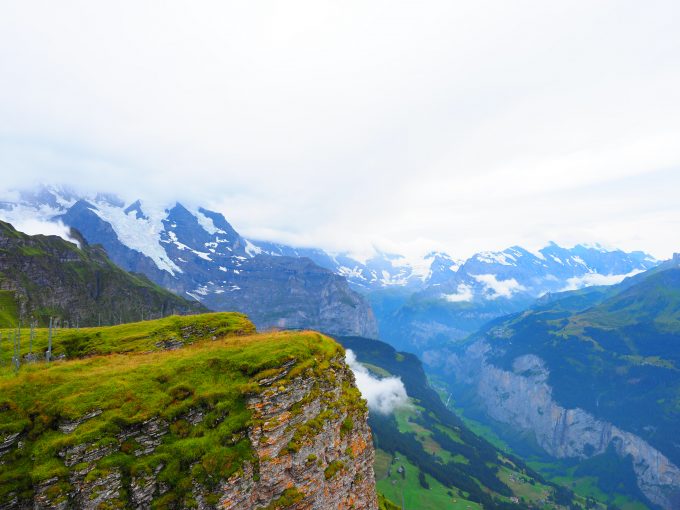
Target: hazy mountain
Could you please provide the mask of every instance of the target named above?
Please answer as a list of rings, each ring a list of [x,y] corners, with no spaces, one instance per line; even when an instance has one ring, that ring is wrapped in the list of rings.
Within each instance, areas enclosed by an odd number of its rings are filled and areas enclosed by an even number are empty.
[[[547,299],[553,293],[595,285],[613,284],[656,265],[657,261],[643,252],[609,251],[599,247],[577,246],[567,249],[553,243],[535,253],[516,246],[500,252],[483,252],[475,255],[458,265],[447,266],[449,260],[440,255],[433,258],[432,270],[420,289],[410,293],[397,291],[393,288],[373,291],[369,296],[377,315],[383,338],[402,349],[423,354],[452,339],[462,339],[494,318],[522,310],[532,305],[537,298]]]
[[[312,327],[338,334],[358,334],[377,338],[376,316],[382,338],[401,349],[423,354],[452,339],[462,339],[492,319],[530,307],[537,298],[565,290],[619,282],[624,278],[652,267],[658,262],[645,253],[603,249],[599,246],[563,248],[553,243],[534,253],[517,246],[498,252],[480,252],[463,261],[440,252],[432,252],[417,260],[378,251],[368,260],[360,260],[347,253],[330,253],[315,248],[297,248],[273,242],[245,239],[218,213],[201,208],[191,210],[178,203],[169,208],[153,207],[141,200],[127,205],[114,196],[102,194],[85,198],[61,189],[43,188],[0,206],[0,217],[8,219],[32,217],[43,220],[61,219],[66,225],[77,227],[90,243],[101,243],[114,261],[126,269],[139,272],[180,295],[193,297],[216,310],[238,309],[249,314],[259,327]],[[356,292],[365,296],[374,312]]]
[[[549,299],[528,311],[495,321],[461,346],[453,346],[450,355],[439,358],[440,369],[455,381],[459,392],[470,386],[490,417],[514,428],[532,433],[540,446],[553,456],[580,459],[597,458],[615,453],[623,466],[630,462],[640,489],[651,501],[667,509],[680,508],[680,447],[676,433],[680,426],[680,372],[680,257],[612,287],[565,293],[557,299]]]
[[[339,341],[345,348],[350,349],[375,377],[384,380],[397,377],[402,381],[408,396],[408,402],[390,413],[370,412],[369,422],[375,438],[376,450],[376,479],[378,490],[394,501],[404,501],[407,508],[477,508],[479,503],[487,509],[551,508],[556,509],[579,508],[586,503],[585,498],[577,497],[569,490],[548,482],[518,458],[497,448],[477,435],[446,407],[435,390],[430,385],[420,360],[414,355],[397,351],[384,342],[355,337],[339,337]],[[593,504],[587,508],[603,509],[604,505]]]
[[[44,188],[35,193],[23,193],[18,200],[3,203],[0,217],[24,221],[29,218],[42,221],[60,221],[79,230],[89,244],[101,244],[114,262],[127,270],[145,274],[153,281],[180,295],[193,298],[216,310],[234,310],[247,313],[260,328],[312,328],[334,334],[359,334],[369,337],[377,337],[376,321],[366,300],[349,288],[345,279],[305,258],[269,255],[238,234],[221,214],[201,208],[190,210],[178,203],[169,208],[154,207],[140,200],[128,205],[116,197],[102,194],[84,197],[55,188]]]

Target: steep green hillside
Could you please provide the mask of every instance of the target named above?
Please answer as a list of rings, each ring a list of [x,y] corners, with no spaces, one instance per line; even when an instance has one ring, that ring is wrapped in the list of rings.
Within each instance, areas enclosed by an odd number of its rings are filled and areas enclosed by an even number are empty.
[[[680,268],[669,268],[649,275],[598,304],[583,311],[572,313],[559,302],[493,324],[487,331],[501,332],[502,340],[493,344],[497,347],[491,359],[500,366],[510,369],[515,358],[523,354],[536,354],[545,361],[550,371],[549,382],[559,403],[570,408],[579,407],[638,435],[663,452],[676,464],[680,464],[680,451],[677,447],[677,431],[680,426]]]
[[[420,361],[413,355],[399,352],[383,342],[354,337],[341,337],[340,341],[345,348],[353,350],[359,360],[377,376],[395,375],[402,379],[412,404],[386,416],[371,412],[369,423],[374,433],[377,450],[375,470],[378,490],[395,503],[405,502],[406,508],[432,509],[505,508],[575,508],[585,507],[587,500],[575,496],[568,490],[547,482],[515,456],[502,452],[475,434],[456,416],[448,410],[434,390],[429,386]]]
[[[282,399],[291,380],[325,380],[331,371],[339,377],[343,369],[335,360],[344,355],[341,347],[331,339],[314,332],[291,332],[256,335],[251,322],[241,314],[222,313],[190,317],[177,317],[123,326],[83,329],[54,337],[54,353],[66,355],[65,361],[24,363],[17,374],[5,363],[0,370],[0,505],[22,505],[32,501],[48,501],[50,509],[76,501],[85,492],[91,499],[106,498],[106,505],[97,508],[128,508],[137,496],[134,487],[144,488],[152,476],[157,487],[152,508],[195,508],[199,493],[211,508],[226,490],[221,484],[233,474],[241,473],[243,462],[262,463],[267,459],[256,455],[246,431],[252,426],[266,428],[267,422],[255,423],[245,397],[262,393],[275,381],[273,395],[262,398]],[[345,383],[337,398],[324,404],[324,420],[331,420],[336,412],[343,421],[344,435],[352,432],[352,409],[365,416],[365,405],[355,389]],[[289,431],[294,439],[283,452],[296,451],[324,425],[310,420]],[[281,415],[293,425],[295,414],[304,411],[304,394],[295,393],[299,401],[295,409]],[[303,487],[282,494],[274,508],[285,500],[301,501]],[[39,331],[34,345],[44,349],[45,330]],[[324,396],[312,386],[307,401]],[[108,494],[109,485],[120,487],[115,495]],[[344,468],[340,460],[333,466],[336,471]],[[329,468],[325,468],[327,480],[334,477]]]
[[[175,313],[184,314],[208,311],[201,304],[180,298],[152,283],[146,277],[125,272],[110,261],[103,249],[97,246],[87,246],[81,238],[81,248],[56,236],[30,236],[17,231],[10,224],[0,221],[0,327],[12,327],[17,325],[20,319],[26,325],[33,319],[46,326],[50,317],[58,318],[61,324],[88,326],[138,321],[147,318],[157,318]]]
[[[52,359],[70,359],[89,356],[119,353],[145,353],[180,347],[198,342],[226,336],[255,334],[255,327],[245,315],[237,313],[210,313],[191,316],[172,316],[161,319],[106,327],[56,329],[52,330]],[[0,344],[0,364],[7,365],[13,354],[8,335],[20,334],[21,357],[26,363],[35,359],[43,362],[48,346],[49,328],[36,328],[31,342],[30,329],[0,329],[0,334],[3,339]]]

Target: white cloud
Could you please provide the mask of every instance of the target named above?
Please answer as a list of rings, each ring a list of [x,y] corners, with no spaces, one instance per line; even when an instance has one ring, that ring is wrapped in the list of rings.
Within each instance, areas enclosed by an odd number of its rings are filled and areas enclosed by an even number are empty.
[[[402,407],[408,404],[408,397],[403,383],[399,377],[388,377],[380,379],[373,376],[357,359],[352,350],[346,350],[346,362],[352,370],[355,376],[357,386],[363,396],[367,401],[370,410],[383,414],[389,414],[397,408]]]
[[[60,222],[48,221],[43,221],[38,219],[29,218],[16,220],[11,222],[14,228],[19,231],[29,235],[37,235],[39,234],[51,236],[57,236],[67,241],[74,243],[80,247],[79,241],[70,236],[70,228]]]
[[[527,289],[515,279],[511,278],[504,280],[498,280],[495,274],[484,274],[480,275],[470,275],[484,285],[486,290],[492,293],[487,295],[491,299],[495,299],[501,297],[510,298],[514,293],[525,290]]]
[[[680,186],[680,34],[674,21],[680,14],[679,2],[659,0],[652,9],[640,2],[590,1],[450,2],[444,0],[375,2],[314,0],[285,2],[163,2],[162,8],[149,1],[92,2],[23,0],[0,5],[0,76],[4,77],[0,105],[0,166],[5,187],[52,181],[121,193],[130,199],[159,197],[218,208],[244,235],[336,250],[365,251],[374,244],[387,251],[419,256],[435,248],[464,258],[481,249],[497,250],[517,243],[535,249],[552,239],[565,246],[579,242],[600,242],[628,249],[646,249],[664,259],[680,244],[680,206],[675,192]]]
[[[446,301],[451,302],[468,302],[473,300],[474,294],[471,286],[464,283],[460,283],[457,287],[457,292],[453,294],[443,294],[442,296]]]
[[[566,291],[577,290],[585,287],[605,285],[614,285],[624,280],[625,278],[633,276],[642,272],[642,270],[633,270],[631,273],[615,275],[617,274],[604,275],[597,273],[587,273],[582,276],[569,278],[565,287],[560,291]]]

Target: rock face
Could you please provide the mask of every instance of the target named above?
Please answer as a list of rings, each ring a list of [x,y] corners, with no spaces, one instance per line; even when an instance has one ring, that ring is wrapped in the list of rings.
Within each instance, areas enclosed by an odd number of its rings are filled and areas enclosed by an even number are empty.
[[[342,413],[331,419],[324,419],[332,414],[328,407],[342,399],[341,390],[343,384],[354,383],[353,373],[343,363],[343,369],[332,371],[331,381],[318,382],[304,377],[295,378],[287,388],[276,388],[276,381],[272,381],[270,389],[249,400],[249,407],[254,410],[253,419],[257,425],[249,431],[249,437],[256,450],[256,461],[245,466],[243,472],[226,481],[223,487],[224,493],[219,502],[219,508],[230,510],[258,508],[333,509],[377,509],[373,468],[374,452],[365,409],[359,416]],[[259,469],[259,476],[256,480],[253,475],[255,469]]]
[[[285,363],[273,376],[260,380],[258,389],[247,397],[247,406],[252,413],[252,424],[245,433],[252,448],[252,454],[232,476],[222,481],[208,493],[204,487],[195,484],[191,493],[197,509],[245,510],[254,509],[378,510],[373,469],[374,453],[365,404],[358,396],[353,375],[341,356],[332,360],[323,378],[311,377],[309,371],[284,380],[296,362]],[[85,443],[62,449],[59,454],[70,473],[68,480],[53,478],[34,486],[32,502],[20,501],[16,496],[0,503],[2,509],[68,509],[127,508],[146,509],[162,505],[163,496],[171,489],[160,475],[164,466],[160,464],[144,472],[123,473],[118,469],[100,469],[96,463],[134,441],[138,446],[135,455],[142,458],[155,450],[173,425],[159,419],[152,419],[139,424],[122,428],[115,441]],[[193,426],[205,419],[200,409],[192,409],[180,419]],[[73,423],[60,424],[62,431],[71,431],[98,415],[96,411]],[[17,447],[17,437],[0,438],[0,455]],[[235,444],[242,436],[224,439]]]
[[[680,509],[680,470],[666,456],[639,437],[602,420],[579,408],[568,409],[554,402],[548,380],[549,372],[542,360],[536,355],[523,355],[514,360],[512,371],[503,370],[487,362],[487,355],[491,349],[489,343],[479,340],[473,344],[461,355],[453,355],[449,358],[450,368],[456,372],[457,381],[475,386],[478,396],[491,417],[514,428],[533,432],[539,445],[554,457],[586,458],[603,453],[612,446],[621,458],[631,456],[639,488],[653,502],[668,510]]]

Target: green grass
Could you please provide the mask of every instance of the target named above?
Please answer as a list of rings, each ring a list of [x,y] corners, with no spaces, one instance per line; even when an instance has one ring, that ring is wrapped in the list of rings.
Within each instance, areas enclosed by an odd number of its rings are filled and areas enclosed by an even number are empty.
[[[372,364],[368,363],[362,363],[367,369],[375,375],[382,378],[391,376],[392,374],[386,370],[382,368]]]
[[[107,327],[53,329],[52,342],[53,358],[64,355],[68,358],[117,353],[149,352],[163,350],[163,343],[177,341],[187,345],[200,341],[227,336],[251,334],[255,332],[255,327],[245,315],[237,313],[211,313],[193,316],[171,316],[166,318]],[[36,328],[31,351],[43,359],[48,345],[48,328]],[[0,329],[3,339],[0,354],[0,363],[7,364],[11,357],[11,347],[7,340],[7,334],[16,333],[15,329]],[[21,332],[21,351],[23,356],[29,353],[30,343],[30,329],[24,328]],[[0,368],[0,377],[4,374]]]
[[[403,455],[397,454],[398,460],[391,465],[391,476],[387,478],[387,471],[376,472],[377,488],[379,492],[393,502],[401,506],[402,498],[406,508],[416,508],[420,510],[437,510],[446,509],[456,510],[460,509],[481,510],[480,504],[469,501],[457,494],[455,489],[450,489],[426,474],[425,478],[430,488],[424,490],[419,481],[419,469],[408,461]],[[379,449],[376,456],[382,457],[381,465],[382,467],[386,456],[391,460],[391,455]],[[404,477],[396,471],[402,464],[405,469]]]
[[[4,325],[8,325],[11,327],[15,327],[18,322],[18,309],[15,297],[14,292],[5,290],[0,292],[0,324]]]
[[[560,461],[550,462],[533,461],[529,463],[533,468],[545,473],[547,478],[554,482],[569,488],[576,494],[584,498],[591,497],[601,502],[614,504],[618,508],[622,510],[649,510],[648,506],[639,501],[636,501],[625,495],[616,493],[610,494],[603,492],[598,486],[598,479],[593,476],[579,476],[575,474],[576,468],[572,467],[568,468],[560,465]]]
[[[192,484],[199,483],[210,490],[217,489],[217,483],[240,469],[244,461],[254,456],[245,432],[251,424],[251,414],[245,403],[246,395],[259,390],[258,380],[273,375],[287,360],[296,360],[294,369],[277,384],[281,385],[304,372],[320,375],[328,372],[330,360],[342,354],[342,348],[331,339],[314,332],[290,332],[255,334],[251,323],[243,315],[222,313],[188,317],[179,317],[115,327],[63,332],[55,336],[55,351],[84,357],[61,361],[24,364],[16,376],[8,366],[0,371],[0,440],[16,432],[21,433],[22,449],[13,449],[2,458],[5,463],[0,471],[0,504],[16,496],[26,502],[32,497],[35,483],[57,476],[64,491],[68,490],[70,472],[80,466],[66,467],[63,456],[69,447],[86,444],[90,448],[110,446],[111,451],[98,461],[88,477],[96,479],[112,469],[120,470],[125,478],[159,470],[158,479],[171,487],[160,505],[186,507],[193,505],[190,495]],[[121,432],[150,419],[158,419],[167,424],[168,431],[160,445],[150,454],[140,455],[139,445],[134,438],[122,441]],[[161,350],[155,343],[171,336],[185,338],[186,346],[176,350]],[[101,413],[78,425],[72,433],[61,432],[59,426],[80,418],[93,411]],[[196,425],[189,425],[189,411],[201,410],[205,418]],[[360,400],[356,393],[344,392],[342,398]],[[40,336],[36,342],[45,345]]]
[[[422,407],[415,405],[410,405],[393,411],[399,431],[403,433],[413,433],[421,444],[426,452],[437,456],[444,464],[452,461],[464,464],[468,462],[462,455],[453,455],[448,451],[442,448],[432,437],[432,431],[415,422],[419,414],[426,411]],[[460,437],[447,427],[439,426],[441,430],[455,441],[460,442]]]
[[[401,510],[401,506],[397,505],[380,493],[378,493],[378,510]]]

